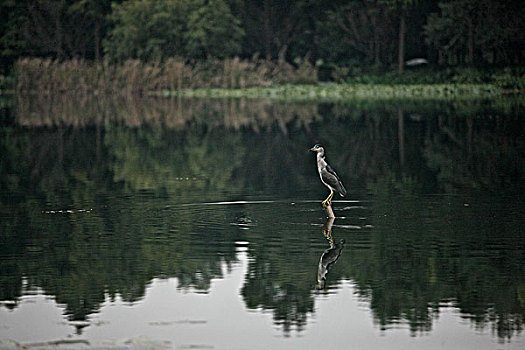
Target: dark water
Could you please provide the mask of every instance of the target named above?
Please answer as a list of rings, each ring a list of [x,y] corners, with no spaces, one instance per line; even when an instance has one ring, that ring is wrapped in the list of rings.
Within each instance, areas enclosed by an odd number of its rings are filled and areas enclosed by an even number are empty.
[[[50,100],[26,99],[5,102],[0,113],[0,347],[158,349],[196,348],[213,349],[325,348],[338,349],[524,349],[525,304],[525,116],[523,105],[514,101],[350,103],[345,105],[236,100]],[[348,191],[346,198],[334,198],[335,222],[328,222],[320,203],[328,193],[316,174],[314,155],[306,150],[318,141],[326,145],[328,162],[337,170]]]

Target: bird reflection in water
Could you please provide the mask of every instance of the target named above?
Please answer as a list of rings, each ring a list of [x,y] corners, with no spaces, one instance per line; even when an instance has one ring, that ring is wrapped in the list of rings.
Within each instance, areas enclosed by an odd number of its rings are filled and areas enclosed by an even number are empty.
[[[344,247],[345,240],[343,239],[339,241],[339,243],[335,244],[334,239],[332,235],[332,228],[335,218],[329,217],[327,221],[323,227],[323,234],[329,242],[330,246],[329,248],[325,250],[321,256],[318,267],[317,280],[317,289],[323,289],[325,285],[328,272],[338,259],[339,258]]]

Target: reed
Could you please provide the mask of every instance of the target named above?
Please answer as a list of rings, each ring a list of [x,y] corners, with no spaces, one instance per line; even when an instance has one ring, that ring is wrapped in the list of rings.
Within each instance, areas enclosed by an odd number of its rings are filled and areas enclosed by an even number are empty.
[[[250,60],[242,60],[238,58],[188,62],[181,59],[171,58],[163,62],[145,63],[138,60],[128,60],[118,64],[111,64],[104,62],[99,64],[79,59],[64,61],[36,58],[21,58],[15,64],[16,92],[23,93],[53,94],[57,93],[98,94],[120,94],[124,95],[145,94],[161,91],[179,91],[183,89],[206,88],[243,88],[288,83],[315,83],[317,79],[317,69],[305,60],[299,60],[297,65],[293,66],[285,62],[272,62],[255,57]]]

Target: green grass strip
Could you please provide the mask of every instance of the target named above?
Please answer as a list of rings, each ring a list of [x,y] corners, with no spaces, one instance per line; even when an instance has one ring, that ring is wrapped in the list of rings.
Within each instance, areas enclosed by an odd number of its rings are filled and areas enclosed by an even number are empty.
[[[501,96],[504,92],[499,88],[490,84],[465,84],[391,85],[369,84],[320,84],[318,85],[284,85],[265,87],[255,87],[240,89],[208,88],[186,89],[178,91],[163,91],[162,94],[168,96],[198,97],[205,98],[256,98],[286,100],[319,100],[338,101],[368,99],[445,99],[486,98]]]

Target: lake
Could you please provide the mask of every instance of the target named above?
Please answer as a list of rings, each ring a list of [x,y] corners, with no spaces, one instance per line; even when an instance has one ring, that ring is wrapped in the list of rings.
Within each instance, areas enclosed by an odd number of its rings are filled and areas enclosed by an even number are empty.
[[[352,349],[525,349],[525,110],[522,102],[511,98],[494,100],[418,101],[283,102],[267,100],[232,99],[30,97],[0,101],[0,349]],[[328,220],[320,202],[329,194],[316,173],[315,155],[307,150],[317,142],[325,146],[327,160],[342,179],[348,192],[345,197],[334,196],[335,220]]]

